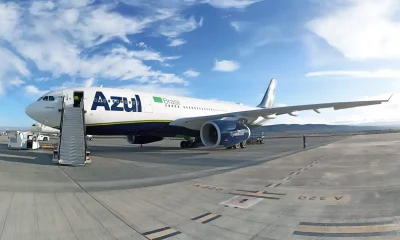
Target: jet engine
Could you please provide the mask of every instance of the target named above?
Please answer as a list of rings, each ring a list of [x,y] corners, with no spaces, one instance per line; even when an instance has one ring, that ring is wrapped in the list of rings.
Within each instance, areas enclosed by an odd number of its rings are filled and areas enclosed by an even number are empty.
[[[201,128],[200,133],[201,140],[204,145],[208,147],[219,147],[217,146],[229,147],[239,143],[244,142],[249,138],[251,133],[249,128],[243,124],[234,121],[214,120],[215,121],[210,121],[203,124]]]
[[[143,136],[127,135],[127,142],[131,144],[146,144],[163,140],[163,137],[153,136]]]

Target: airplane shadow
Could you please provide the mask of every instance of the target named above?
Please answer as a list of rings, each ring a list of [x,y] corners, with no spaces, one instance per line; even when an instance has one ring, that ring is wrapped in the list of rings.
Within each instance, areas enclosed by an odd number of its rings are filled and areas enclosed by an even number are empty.
[[[208,154],[210,153],[205,151],[194,152],[192,151],[197,149],[196,148],[190,149],[182,149],[179,147],[169,147],[155,146],[151,146],[136,147],[109,146],[101,146],[91,145],[93,146],[88,146],[88,150],[94,153],[109,152],[123,152],[128,153],[126,152],[135,153],[162,153],[167,151],[170,152],[172,151],[177,154],[203,155]]]
[[[0,143],[0,154],[9,155],[12,155],[13,157],[6,156],[2,156],[0,155],[0,163],[3,162],[7,162],[22,163],[40,165],[54,165],[52,162],[52,157],[51,152],[47,153],[31,152],[33,151],[25,150],[11,150],[7,149],[7,144],[4,144]],[[33,157],[36,159],[31,159],[25,158],[23,157]],[[17,157],[20,156],[22,157]]]

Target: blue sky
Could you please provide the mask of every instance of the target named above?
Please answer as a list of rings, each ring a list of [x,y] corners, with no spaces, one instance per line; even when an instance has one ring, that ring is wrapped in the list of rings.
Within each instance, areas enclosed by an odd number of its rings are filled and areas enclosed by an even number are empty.
[[[60,0],[56,1],[0,1],[0,101],[0,126],[27,126],[33,122],[24,113],[24,108],[32,101],[47,91],[67,87],[89,86],[128,87],[133,89],[237,102],[257,106],[272,76],[278,80],[276,106],[354,100],[381,99],[399,91],[400,43],[399,3],[395,0],[335,0],[331,1],[299,0],[274,1],[268,0],[124,0],[117,1],[85,0]],[[341,111],[324,111],[319,116],[313,112],[302,112],[299,117],[284,116],[270,123],[354,123],[398,120],[396,113],[400,108],[396,95],[391,102],[383,106]]]

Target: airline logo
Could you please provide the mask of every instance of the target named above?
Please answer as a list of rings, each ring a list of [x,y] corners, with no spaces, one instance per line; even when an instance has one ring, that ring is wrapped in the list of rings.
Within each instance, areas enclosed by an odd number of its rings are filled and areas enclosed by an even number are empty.
[[[179,106],[180,104],[179,100],[173,100],[165,98],[157,97],[158,96],[153,96],[153,101],[157,103],[164,103],[166,105],[174,105]]]
[[[93,100],[91,110],[96,110],[99,108],[104,108],[105,111],[115,111],[136,112],[142,112],[142,107],[141,100],[139,95],[135,95],[135,97],[129,97],[111,96],[109,100],[105,96],[101,91],[97,91]]]

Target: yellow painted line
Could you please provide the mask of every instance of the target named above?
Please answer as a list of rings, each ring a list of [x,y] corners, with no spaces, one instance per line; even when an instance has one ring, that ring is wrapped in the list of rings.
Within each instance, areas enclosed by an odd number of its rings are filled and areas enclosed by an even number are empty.
[[[5,154],[1,154],[0,152],[0,157],[4,157],[17,158],[32,159],[36,159],[36,157],[30,156],[13,155]]]
[[[56,146],[41,146],[42,149],[55,149],[58,147]]]
[[[182,233],[178,231],[169,227],[166,227],[166,228],[155,230],[147,233],[143,233],[143,235],[147,238],[151,240],[155,240],[155,239],[159,240],[168,238],[176,235]]]
[[[356,226],[318,226],[300,225],[298,226],[297,231],[305,232],[324,233],[366,233],[385,232],[396,231],[400,230],[400,226],[397,224],[386,224],[384,225],[378,225]]]

